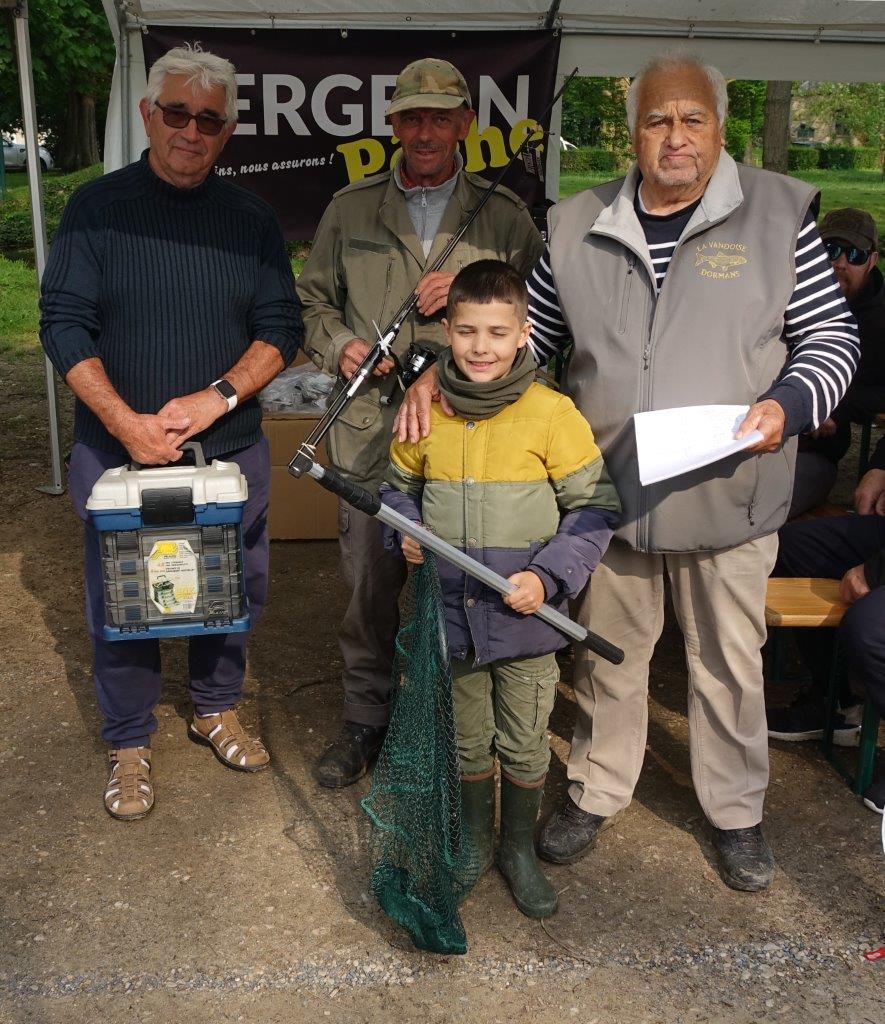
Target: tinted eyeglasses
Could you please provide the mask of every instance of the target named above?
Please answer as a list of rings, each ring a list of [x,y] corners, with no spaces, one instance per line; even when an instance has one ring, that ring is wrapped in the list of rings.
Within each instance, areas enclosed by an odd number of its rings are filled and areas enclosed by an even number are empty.
[[[852,265],[863,265],[869,258],[872,250],[865,250],[861,249],[856,246],[849,246],[834,242],[826,242],[825,247],[828,258],[831,262],[835,262],[843,253],[848,263]]]
[[[184,109],[168,107],[155,103],[156,107],[161,110],[163,123],[170,128],[185,129],[190,121],[194,120],[200,134],[208,136],[217,136],[227,122],[223,119],[209,114],[192,114]]]

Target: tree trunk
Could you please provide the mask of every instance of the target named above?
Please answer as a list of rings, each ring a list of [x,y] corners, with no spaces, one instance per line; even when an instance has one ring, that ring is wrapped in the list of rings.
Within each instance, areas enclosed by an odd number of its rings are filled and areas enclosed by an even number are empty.
[[[94,96],[73,91],[68,92],[67,118],[59,139],[58,163],[62,170],[69,172],[85,168],[100,161],[96,129],[95,106]]]
[[[763,112],[763,168],[781,173],[788,173],[788,158],[790,107],[792,88],[792,81],[768,81]]]

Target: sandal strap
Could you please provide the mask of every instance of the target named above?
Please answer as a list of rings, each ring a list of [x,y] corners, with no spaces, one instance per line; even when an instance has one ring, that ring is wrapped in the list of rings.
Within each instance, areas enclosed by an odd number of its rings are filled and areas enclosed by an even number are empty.
[[[151,765],[149,747],[111,749],[108,753],[112,768],[105,792],[105,801],[116,800],[125,802],[140,798],[145,804],[151,792],[150,772]]]
[[[226,759],[233,761],[234,757],[262,755],[266,752],[262,743],[258,740],[249,737],[234,711],[230,709],[219,713],[213,716],[205,716],[203,720],[216,718],[207,735],[212,742]]]

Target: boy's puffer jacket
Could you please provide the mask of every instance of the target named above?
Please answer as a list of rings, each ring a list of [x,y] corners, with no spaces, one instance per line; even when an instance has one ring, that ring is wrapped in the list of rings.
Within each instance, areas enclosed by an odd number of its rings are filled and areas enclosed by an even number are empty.
[[[474,420],[446,416],[435,404],[431,410],[431,434],[416,444],[393,441],[388,481],[381,489],[381,499],[388,505],[505,577],[529,568],[543,581],[549,605],[560,609],[583,589],[607,546],[619,518],[620,503],[588,424],[568,398],[534,382],[518,400],[491,418]],[[444,598],[450,655],[464,659],[472,648],[477,665],[500,659],[537,656],[565,646],[569,641],[538,618],[511,611],[499,595],[440,559],[438,563]],[[388,547],[399,549],[400,538],[390,529],[386,534]]]

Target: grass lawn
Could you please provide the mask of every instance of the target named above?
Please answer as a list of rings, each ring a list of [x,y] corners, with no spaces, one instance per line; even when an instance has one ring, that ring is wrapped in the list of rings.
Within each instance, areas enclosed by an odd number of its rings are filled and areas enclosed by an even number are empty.
[[[36,346],[39,315],[36,292],[36,271],[24,262],[0,258],[0,353]]]

